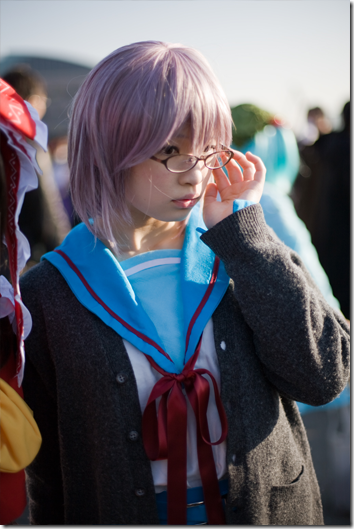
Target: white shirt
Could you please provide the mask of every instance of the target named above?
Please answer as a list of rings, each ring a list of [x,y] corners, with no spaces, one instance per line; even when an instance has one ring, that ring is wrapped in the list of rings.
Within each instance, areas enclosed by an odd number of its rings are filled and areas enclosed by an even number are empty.
[[[148,399],[153,388],[162,375],[153,368],[143,353],[128,341],[123,340],[132,365],[137,384],[139,400],[142,413],[144,412]],[[194,413],[187,398],[187,488],[201,486],[201,481],[198,462],[196,434],[196,423]],[[150,318],[156,315],[156,304],[164,289],[154,287],[157,297],[139,295],[139,290],[144,288],[144,275],[145,267],[136,266],[136,259],[132,258],[121,263],[137,296],[138,296]],[[204,329],[199,356],[194,368],[204,368],[211,372],[214,377],[220,392],[220,373],[214,341],[213,323],[211,318]],[[210,381],[210,394],[207,415],[211,442],[215,441],[221,436],[221,426],[215,400],[213,385],[207,375],[202,375]],[[151,461],[152,472],[156,493],[161,492],[167,488],[167,460]],[[223,478],[227,472],[226,463],[226,441],[220,444],[212,447],[218,480]],[[161,259],[155,259],[156,267],[151,259],[152,252],[149,252],[149,285],[151,289],[151,272],[157,271],[153,278],[155,282],[163,284],[164,269],[170,274],[172,270],[168,270],[168,263],[161,266]],[[166,314],[166,303],[159,318],[168,322],[173,320],[170,314]],[[180,299],[180,294],[177,290],[174,297],[169,293],[171,303],[167,304],[173,311],[174,300]],[[153,321],[158,331],[164,321]],[[140,254],[138,262],[142,262],[144,254]],[[175,261],[173,265],[176,274],[178,274]],[[155,256],[160,258],[162,254],[157,251]],[[175,281],[175,289],[178,289],[178,281]],[[149,310],[150,302],[154,309]]]

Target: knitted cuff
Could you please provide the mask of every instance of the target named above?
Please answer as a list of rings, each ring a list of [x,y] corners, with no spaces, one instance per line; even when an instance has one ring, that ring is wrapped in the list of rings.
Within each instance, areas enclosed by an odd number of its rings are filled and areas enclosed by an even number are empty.
[[[261,246],[269,242],[269,232],[264,217],[262,208],[260,204],[256,204],[242,209],[229,216],[204,233],[201,237],[202,241],[213,250],[213,252],[223,260],[228,260],[234,256],[236,252],[244,251],[246,246],[251,249]]]

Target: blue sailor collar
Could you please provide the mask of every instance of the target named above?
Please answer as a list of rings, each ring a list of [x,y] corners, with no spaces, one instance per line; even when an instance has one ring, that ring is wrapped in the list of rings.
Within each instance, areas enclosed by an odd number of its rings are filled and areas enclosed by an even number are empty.
[[[107,325],[145,354],[149,356],[165,371],[178,374],[178,369],[163,348],[162,342],[152,321],[142,307],[118,261],[107,247],[89,231],[84,223],[73,228],[60,246],[42,257],[50,262],[57,268],[80,303],[97,316]],[[201,241],[198,232],[206,230],[199,207],[198,205],[192,211],[188,221],[181,259],[181,281],[184,321],[184,335],[186,346],[185,363],[190,359],[196,348],[205,326],[223,297],[229,284],[229,278],[222,263],[209,248]]]

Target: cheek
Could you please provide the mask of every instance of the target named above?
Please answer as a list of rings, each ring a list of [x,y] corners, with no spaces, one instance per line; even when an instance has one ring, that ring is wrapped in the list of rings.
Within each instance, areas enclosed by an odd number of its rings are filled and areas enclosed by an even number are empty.
[[[128,201],[133,201],[139,197],[140,199],[142,198],[151,192],[152,184],[152,178],[149,170],[141,170],[137,171],[132,171],[126,182],[125,187],[125,196]]]

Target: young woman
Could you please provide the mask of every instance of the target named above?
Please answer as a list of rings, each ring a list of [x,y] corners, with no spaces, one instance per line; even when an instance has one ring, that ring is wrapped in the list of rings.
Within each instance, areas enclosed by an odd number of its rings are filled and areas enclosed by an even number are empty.
[[[294,400],[318,406],[335,398],[345,386],[349,375],[349,332],[344,318],[327,304],[296,254],[281,243],[265,224],[260,203],[266,171],[260,158],[230,149],[232,120],[226,97],[205,59],[195,50],[179,45],[142,41],[116,50],[91,71],[74,100],[70,126],[69,157],[73,203],[83,222],[71,231],[64,243],[22,278],[22,296],[33,317],[33,329],[26,342],[25,395],[42,433],[42,448],[27,472],[32,524],[194,524],[317,525],[323,523],[321,500],[303,424]]]

